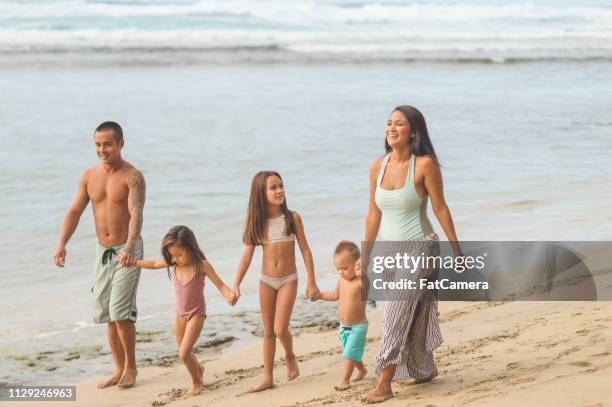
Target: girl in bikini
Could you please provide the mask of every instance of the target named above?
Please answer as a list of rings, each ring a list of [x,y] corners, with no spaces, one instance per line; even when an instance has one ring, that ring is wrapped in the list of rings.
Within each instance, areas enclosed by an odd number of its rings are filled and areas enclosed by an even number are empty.
[[[298,214],[289,210],[286,202],[283,182],[279,174],[273,171],[263,171],[256,174],[252,180],[251,189],[243,237],[245,248],[239,263],[233,289],[237,301],[240,295],[240,285],[249,267],[256,246],[261,245],[263,250],[263,257],[259,288],[259,294],[261,313],[264,330],[263,352],[264,360],[264,375],[262,383],[249,391],[257,392],[273,388],[273,368],[276,344],[276,337],[278,337],[285,351],[285,358],[287,365],[287,380],[292,381],[300,374],[293,348],[292,337],[288,326],[297,292],[297,274],[295,252],[295,240],[297,240],[308,273],[307,290],[307,297],[312,300],[318,299],[319,291],[316,285],[312,255],[305,236],[302,221]]]
[[[207,276],[231,305],[235,304],[236,298],[228,286],[224,284],[204,255],[198,244],[192,231],[187,226],[173,226],[165,236],[162,243],[162,250],[163,260],[139,260],[135,263],[137,268],[156,269],[166,268],[175,288],[176,304],[175,332],[180,358],[185,365],[192,379],[192,387],[187,391],[187,395],[196,395],[200,393],[203,387],[203,368],[191,351],[200,334],[206,317],[206,307],[204,297],[204,281]]]

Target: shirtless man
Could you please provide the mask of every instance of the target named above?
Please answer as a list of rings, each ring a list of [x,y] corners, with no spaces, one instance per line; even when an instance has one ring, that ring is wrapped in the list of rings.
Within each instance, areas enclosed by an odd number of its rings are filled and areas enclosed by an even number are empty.
[[[123,133],[120,126],[113,122],[104,122],[97,127],[94,134],[96,152],[100,160],[100,164],[84,171],[80,178],[76,196],[64,219],[58,244],[53,257],[55,263],[59,268],[64,266],[66,254],[66,245],[76,229],[81,215],[91,199],[93,209],[97,238],[95,284],[92,290],[94,301],[94,322],[107,324],[108,339],[116,367],[113,376],[97,384],[99,389],[115,385],[122,388],[128,388],[134,386],[137,373],[135,359],[135,347],[136,293],[141,270],[135,267],[136,259],[142,259],[143,245],[140,235],[143,222],[143,210],[145,199],[145,180],[142,173],[121,157],[121,150],[124,145]]]

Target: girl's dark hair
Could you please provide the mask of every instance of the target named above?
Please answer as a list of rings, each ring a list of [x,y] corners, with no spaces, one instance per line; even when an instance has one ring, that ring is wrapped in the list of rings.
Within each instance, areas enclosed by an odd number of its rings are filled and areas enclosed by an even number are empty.
[[[413,137],[409,141],[412,154],[416,156],[428,156],[432,158],[436,165],[440,165],[438,160],[432,143],[429,135],[425,119],[422,113],[415,107],[407,105],[397,106],[392,112],[399,111],[404,114],[409,123]],[[385,149],[386,153],[390,153],[392,151],[385,136]]]
[[[169,247],[172,245],[179,245],[189,253],[192,259],[196,274],[200,277],[204,279],[204,272],[203,263],[206,259],[198,244],[194,234],[192,230],[186,226],[180,225],[171,228],[164,237],[162,242],[161,253],[167,265],[172,266],[176,265],[172,261],[172,257],[169,252]],[[168,266],[168,274],[170,278],[170,271]]]
[[[259,245],[263,243],[266,225],[268,217],[267,208],[267,179],[271,176],[277,176],[282,181],[280,174],[275,171],[260,171],[253,177],[252,182],[247,212],[243,234],[243,243],[249,245]],[[295,232],[295,224],[292,212],[287,208],[286,197],[281,206],[281,210],[285,216],[286,234],[289,235]]]

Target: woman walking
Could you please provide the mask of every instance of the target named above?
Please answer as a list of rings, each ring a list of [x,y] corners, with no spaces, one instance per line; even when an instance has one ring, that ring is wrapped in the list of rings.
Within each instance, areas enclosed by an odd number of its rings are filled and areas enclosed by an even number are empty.
[[[455,256],[462,256],[457,239],[451,215],[444,198],[442,177],[438,161],[429,136],[425,120],[420,111],[411,106],[399,106],[393,110],[387,122],[385,148],[387,154],[375,161],[370,170],[370,201],[366,221],[364,242],[374,242],[379,234],[382,241],[394,241],[389,243],[395,250],[417,255],[435,255],[439,249],[438,240],[427,217],[427,204],[430,197],[433,211],[452,246]],[[365,401],[369,403],[383,402],[393,396],[391,385],[392,380],[400,380],[412,377],[419,383],[432,380],[438,373],[432,353],[442,342],[437,316],[435,293],[431,291],[424,291],[416,299],[387,301],[384,306],[384,315],[380,349],[376,357],[376,372],[380,376],[376,388],[367,394]],[[435,276],[436,271],[420,269],[415,274],[415,278]],[[367,264],[369,253],[364,253],[363,261]]]

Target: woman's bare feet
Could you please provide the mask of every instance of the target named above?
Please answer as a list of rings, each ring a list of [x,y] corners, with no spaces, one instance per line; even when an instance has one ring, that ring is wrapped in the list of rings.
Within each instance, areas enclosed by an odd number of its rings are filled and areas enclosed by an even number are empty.
[[[124,372],[123,376],[118,383],[117,386],[122,389],[126,389],[129,388],[134,387],[136,379],[137,374],[137,370],[135,369],[126,369]]]
[[[362,401],[363,401],[369,404],[381,403],[393,397],[393,393],[390,388],[384,389],[380,389],[377,387],[368,393]]]
[[[203,387],[203,383],[201,382],[199,383],[193,383],[191,387],[185,394],[186,397],[198,395],[202,392]]]
[[[361,368],[357,367],[356,370],[357,372],[354,378],[350,380],[353,382],[356,382],[361,380],[365,377],[367,373],[367,369],[365,367]]]
[[[351,387],[349,382],[345,380],[342,380],[338,385],[334,386],[334,389],[338,391],[343,391],[348,389]]]
[[[271,380],[265,380],[258,386],[253,388],[249,388],[248,393],[254,393],[263,391],[271,389],[274,387],[273,381]]]
[[[111,377],[102,381],[97,384],[97,389],[101,389],[113,386],[117,384],[120,380],[123,374],[123,372],[115,372]]]
[[[286,356],[287,372],[287,377],[288,381],[291,381],[298,377],[300,373],[299,370],[296,357],[294,353],[290,356]]]

